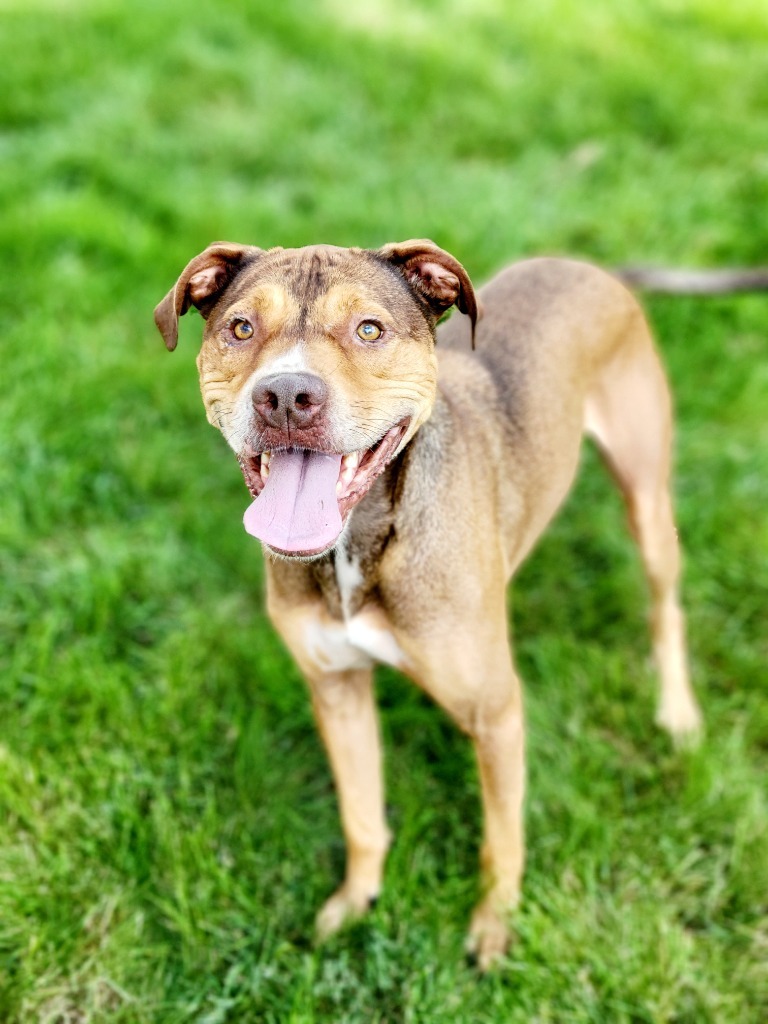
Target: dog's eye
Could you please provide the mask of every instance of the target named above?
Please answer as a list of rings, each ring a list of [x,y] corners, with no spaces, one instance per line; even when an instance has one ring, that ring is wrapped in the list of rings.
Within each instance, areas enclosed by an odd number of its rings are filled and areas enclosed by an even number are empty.
[[[247,321],[243,319],[238,319],[233,322],[232,327],[232,332],[238,340],[246,340],[253,336],[253,326]]]
[[[376,323],[372,321],[363,321],[358,327],[356,333],[361,340],[369,342],[378,340],[383,334],[382,328]]]

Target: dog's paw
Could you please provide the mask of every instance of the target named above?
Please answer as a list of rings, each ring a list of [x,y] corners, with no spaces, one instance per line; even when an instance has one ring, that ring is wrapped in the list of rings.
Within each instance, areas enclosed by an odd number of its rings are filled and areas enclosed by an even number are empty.
[[[346,926],[361,918],[375,905],[377,896],[360,893],[355,893],[343,884],[325,903],[318,913],[315,922],[316,935],[319,941],[324,941]]]
[[[466,953],[476,964],[480,971],[485,972],[497,965],[507,950],[512,940],[512,933],[508,923],[508,913],[500,912],[487,897],[478,905],[473,913],[465,946]]]
[[[673,704],[663,704],[659,706],[655,719],[657,725],[669,734],[675,746],[680,749],[694,749],[700,744],[704,730],[704,725],[701,713],[695,701],[688,699],[678,701]]]

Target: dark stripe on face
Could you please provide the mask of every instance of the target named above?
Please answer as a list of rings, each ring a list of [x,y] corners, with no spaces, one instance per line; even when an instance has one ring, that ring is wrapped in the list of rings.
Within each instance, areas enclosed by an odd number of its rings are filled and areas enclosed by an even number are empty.
[[[293,267],[293,276],[288,285],[300,304],[299,329],[305,330],[309,313],[314,307],[319,297],[328,290],[333,271],[339,262],[338,254],[333,251],[314,249],[305,253],[298,265]]]

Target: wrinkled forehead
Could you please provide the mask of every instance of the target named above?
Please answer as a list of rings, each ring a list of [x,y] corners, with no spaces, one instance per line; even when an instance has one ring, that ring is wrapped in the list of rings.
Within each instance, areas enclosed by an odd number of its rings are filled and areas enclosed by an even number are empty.
[[[239,274],[227,291],[222,305],[229,309],[254,303],[258,306],[278,304],[285,319],[305,321],[325,309],[325,296],[333,296],[345,306],[362,308],[372,303],[389,308],[394,316],[420,314],[419,308],[402,276],[372,251],[344,248],[328,245],[315,245],[294,249],[272,249],[261,254]]]

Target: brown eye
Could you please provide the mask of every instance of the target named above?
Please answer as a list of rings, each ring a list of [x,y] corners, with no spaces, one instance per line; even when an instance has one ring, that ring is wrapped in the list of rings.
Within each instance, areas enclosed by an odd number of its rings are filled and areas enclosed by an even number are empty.
[[[238,340],[246,340],[252,337],[253,333],[253,327],[247,320],[239,319],[232,324],[232,332]]]
[[[363,321],[358,327],[356,331],[357,336],[362,340],[368,342],[372,342],[381,338],[383,332],[381,327],[376,323],[372,321]]]

